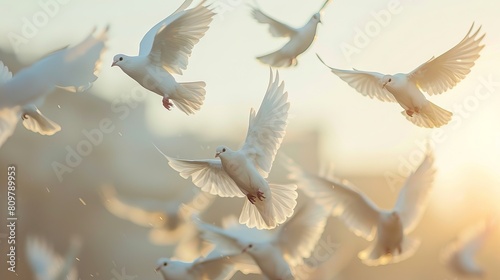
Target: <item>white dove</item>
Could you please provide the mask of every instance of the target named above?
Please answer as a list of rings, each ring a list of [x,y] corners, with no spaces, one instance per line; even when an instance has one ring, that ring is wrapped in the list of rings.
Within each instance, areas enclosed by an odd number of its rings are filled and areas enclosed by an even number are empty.
[[[398,102],[404,110],[401,114],[417,126],[429,128],[440,127],[448,123],[452,117],[452,113],[428,101],[422,92],[434,95],[440,94],[452,88],[467,76],[484,46],[480,44],[485,34],[477,38],[481,28],[473,32],[474,23],[464,39],[448,51],[437,57],[433,57],[409,73],[399,73],[392,75],[386,75],[376,72],[361,71],[356,69],[350,70],[342,70],[333,68],[327,65],[318,57],[328,68],[362,95],[378,99],[385,102]]]
[[[298,210],[292,218],[273,232],[250,229],[237,223],[235,219],[222,221],[224,229],[208,224],[197,222],[202,233],[202,237],[216,245],[216,250],[228,254],[245,253],[235,263],[235,267],[245,273],[262,273],[266,279],[294,279],[293,268],[303,264],[303,259],[310,257],[325,228],[328,214],[321,207],[311,203],[307,203]]]
[[[417,225],[425,210],[429,193],[432,187],[435,171],[433,167],[433,154],[427,154],[420,166],[407,179],[399,194],[395,207],[391,210],[383,210],[378,207],[367,197],[353,186],[344,181],[326,178],[305,173],[291,161],[289,164],[290,178],[297,180],[299,186],[305,193],[313,198],[326,209],[331,210],[332,216],[339,216],[351,231],[369,241],[373,241],[369,247],[357,255],[366,265],[373,266],[399,262],[412,256],[420,244],[419,240],[410,238],[406,235],[412,232]]]
[[[161,273],[164,280],[226,280],[231,278],[236,271],[233,266],[234,259],[238,256],[226,255],[222,255],[219,253],[212,252],[208,256],[199,258],[192,262],[186,262],[164,258],[160,258],[157,262],[157,266],[156,271]]]
[[[480,277],[484,275],[484,270],[478,265],[474,259],[478,251],[482,248],[484,243],[489,235],[494,229],[494,225],[492,221],[483,221],[479,224],[468,228],[461,233],[455,241],[450,244],[443,250],[442,259],[455,274],[463,276],[478,276]]]
[[[262,229],[271,229],[282,223],[293,214],[293,210],[296,204],[297,193],[295,185],[282,185],[268,184],[266,179],[271,169],[276,153],[280,146],[286,131],[289,106],[288,93],[284,91],[284,82],[280,84],[278,71],[275,80],[271,71],[268,89],[257,114],[253,108],[250,112],[249,126],[245,142],[240,150],[234,151],[225,146],[216,147],[216,159],[192,160],[175,159],[164,155],[168,160],[170,166],[184,178],[192,177],[193,183],[204,191],[223,197],[247,197],[241,213],[239,221],[247,226]]]
[[[149,236],[151,242],[158,245],[168,245],[178,243],[179,249],[175,250],[184,255],[178,257],[189,260],[194,252],[198,256],[200,251],[193,252],[185,246],[191,246],[192,241],[201,246],[201,241],[197,236],[196,228],[191,221],[193,215],[196,215],[208,208],[212,203],[215,197],[205,192],[200,192],[192,197],[190,201],[183,203],[176,201],[180,198],[175,198],[170,201],[149,200],[145,201],[125,199],[117,196],[114,188],[110,186],[104,186],[102,190],[103,202],[106,209],[117,217],[128,220],[140,226],[148,227],[152,227]]]
[[[316,36],[317,24],[321,22],[321,12],[331,0],[327,0],[323,5],[319,12],[313,15],[307,23],[303,27],[295,29],[272,18],[265,14],[259,9],[255,7],[252,10],[252,16],[260,23],[269,24],[269,32],[275,37],[289,37],[290,39],[282,48],[270,54],[259,57],[256,58],[263,63],[275,67],[286,67],[295,66],[298,64],[297,57],[308,49],[313,42]]]
[[[61,130],[60,126],[42,114],[38,108],[43,104],[46,96],[57,88],[62,88],[72,92],[79,92],[88,89],[97,78],[96,74],[100,71],[102,53],[104,53],[107,36],[107,29],[95,36],[91,33],[85,40],[74,46],[64,48],[46,56],[30,66],[23,69],[13,76],[6,66],[0,60],[0,146],[12,135],[19,119],[23,119],[23,125],[29,130],[45,135],[52,135]]]
[[[27,257],[37,280],[77,280],[78,278],[76,267],[74,267],[74,262],[81,248],[81,239],[77,238],[73,238],[70,244],[70,248],[64,259],[53,251],[45,241],[39,238],[29,237],[27,240],[26,248],[27,252]]]
[[[176,11],[149,30],[140,43],[139,56],[129,56],[122,54],[114,55],[112,66],[118,66],[129,76],[145,88],[163,97],[163,106],[170,111],[173,104],[188,115],[193,114],[201,108],[205,98],[205,82],[197,82],[177,83],[171,73],[182,74],[182,70],[186,70],[189,57],[195,44],[202,38],[209,27],[215,13],[203,5],[204,1],[192,9],[184,10],[191,4],[193,0],[186,0]]]

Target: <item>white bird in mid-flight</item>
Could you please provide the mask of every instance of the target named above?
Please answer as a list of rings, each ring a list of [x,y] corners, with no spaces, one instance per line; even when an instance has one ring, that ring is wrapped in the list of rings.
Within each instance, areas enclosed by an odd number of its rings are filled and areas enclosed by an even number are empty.
[[[57,88],[62,88],[72,92],[80,92],[88,89],[97,78],[97,74],[100,69],[102,56],[105,50],[108,28],[96,36],[91,33],[86,39],[74,46],[64,48],[50,54],[36,62],[32,65],[23,69],[13,76],[7,67],[0,60],[0,147],[12,135],[20,118],[25,128],[43,135],[52,135],[61,130],[60,126],[42,114],[38,108],[44,103],[46,96]]]
[[[429,193],[432,187],[435,173],[433,166],[434,157],[428,153],[420,165],[407,179],[399,194],[396,204],[392,210],[384,210],[379,208],[366,196],[354,186],[345,181],[308,174],[303,171],[294,163],[290,161],[288,165],[291,179],[297,180],[299,187],[309,196],[313,198],[334,216],[339,216],[351,231],[369,241],[373,241],[369,247],[358,254],[359,258],[366,264],[370,266],[382,265],[399,262],[413,256],[421,241],[407,237],[418,224],[426,208]]]
[[[378,99],[385,102],[398,102],[404,110],[401,114],[417,126],[429,128],[440,127],[448,123],[452,117],[452,113],[428,101],[422,92],[432,95],[441,94],[457,85],[471,70],[484,46],[480,44],[485,35],[479,36],[481,26],[473,33],[474,23],[466,35],[456,46],[437,57],[433,57],[409,73],[399,73],[392,75],[386,75],[376,72],[361,71],[356,69],[350,70],[343,70],[330,67],[318,56],[323,64],[362,95]]]
[[[178,83],[170,73],[180,74],[187,69],[188,60],[194,46],[206,33],[215,13],[201,3],[192,9],[185,10],[192,2],[192,0],[186,0],[176,11],[149,30],[140,43],[139,56],[130,56],[119,54],[114,56],[112,66],[118,66],[129,76],[145,88],[163,97],[163,106],[169,110],[174,105],[187,114],[193,114],[201,108],[205,98],[205,82],[194,82]]]
[[[289,106],[288,93],[284,91],[284,82],[280,83],[278,71],[275,80],[271,69],[269,85],[257,115],[254,109],[250,110],[249,126],[245,142],[240,150],[234,151],[224,145],[216,148],[216,159],[194,160],[175,159],[165,155],[173,169],[179,172],[182,177],[186,179],[191,176],[193,183],[204,191],[223,197],[247,197],[241,213],[239,221],[247,226],[262,229],[271,229],[282,223],[293,214],[293,210],[296,204],[297,193],[295,185],[281,185],[269,184],[266,179],[271,169],[276,153],[280,146],[286,131]]]
[[[459,235],[455,241],[450,244],[443,250],[442,257],[443,260],[456,275],[465,276],[478,276],[480,277],[484,275],[484,271],[475,261],[475,256],[482,247],[487,238],[496,227],[496,226],[492,220],[486,220],[488,221],[483,221],[479,224],[466,229]]]
[[[76,267],[74,267],[74,262],[80,250],[82,242],[80,238],[73,238],[71,241],[69,250],[65,257],[63,258],[54,252],[45,241],[39,238],[29,237],[27,240],[26,248],[27,252],[27,258],[31,266],[37,280],[77,280],[78,278]]]
[[[216,246],[215,250],[228,254],[243,254],[235,263],[235,268],[246,274],[251,273],[263,274],[265,279],[295,279],[292,269],[304,264],[303,260],[310,257],[324,230],[328,215],[321,206],[311,203],[306,203],[284,224],[274,231],[262,231],[251,229],[236,223],[235,219],[223,219],[223,228],[204,223],[198,222],[198,226],[202,232],[202,237]]]
[[[252,10],[253,17],[260,23],[268,24],[270,33],[275,37],[287,37],[291,39],[280,49],[270,54],[258,57],[256,58],[263,63],[275,67],[286,67],[295,66],[298,64],[297,57],[308,49],[313,42],[316,36],[317,24],[321,22],[321,12],[331,0],[327,0],[318,12],[312,16],[308,22],[302,28],[293,28],[274,19],[265,14],[255,6]]]
[[[191,260],[198,256],[204,252],[204,247],[195,226],[192,222],[193,217],[206,210],[213,202],[215,196],[198,190],[195,195],[190,195],[189,200],[184,203],[181,202],[179,196],[169,201],[151,199],[147,200],[131,199],[117,195],[115,189],[111,186],[104,186],[102,189],[102,197],[104,205],[108,211],[120,218],[128,220],[139,226],[148,227],[152,228],[149,233],[149,238],[152,243],[158,245],[166,245],[177,244],[175,252],[176,257],[183,260]]]

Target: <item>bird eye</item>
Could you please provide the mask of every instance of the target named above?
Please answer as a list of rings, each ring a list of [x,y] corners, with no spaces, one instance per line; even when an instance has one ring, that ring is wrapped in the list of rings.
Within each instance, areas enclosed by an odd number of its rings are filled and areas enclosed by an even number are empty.
[[[247,247],[252,248],[253,246],[253,244],[251,244]]]
[[[392,80],[391,77],[388,81],[389,82],[393,81]]]
[[[165,262],[164,261],[163,266],[167,266],[168,264],[169,263]]]
[[[224,148],[223,147],[222,152],[226,152],[226,149]]]
[[[121,57],[120,56],[119,61],[122,61],[123,59],[123,57]]]

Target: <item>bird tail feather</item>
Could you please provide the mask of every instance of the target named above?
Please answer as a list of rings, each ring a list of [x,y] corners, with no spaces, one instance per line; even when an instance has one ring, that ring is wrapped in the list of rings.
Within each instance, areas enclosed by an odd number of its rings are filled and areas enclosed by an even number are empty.
[[[27,112],[24,114],[23,125],[26,129],[30,130],[30,131],[38,133],[42,135],[52,135],[60,131],[61,129],[60,125],[51,120],[44,115],[38,110],[31,112]]]
[[[402,111],[402,113],[406,118],[408,120],[418,126],[421,127],[431,128],[440,127],[448,123],[451,119],[453,114],[450,112],[436,105],[429,101],[420,111],[419,113],[414,113],[413,116],[409,116],[406,111]]]
[[[412,256],[416,251],[420,245],[420,240],[411,238],[405,237],[401,245],[401,254],[396,250],[390,254],[386,254],[385,249],[376,242],[372,242],[372,244],[367,248],[359,253],[358,256],[362,261],[365,264],[369,266],[376,266],[389,264],[396,263],[400,262]]]
[[[171,99],[175,106],[188,115],[193,114],[200,109],[203,104],[205,97],[206,92],[204,88],[206,84],[203,82],[190,82],[186,83],[179,83],[176,92],[175,97],[172,97]]]
[[[298,62],[296,58],[294,57],[290,57],[283,54],[278,50],[279,51],[274,52],[270,54],[258,57],[257,58],[260,62],[270,66],[278,68],[280,67],[284,67],[297,66]]]
[[[271,199],[266,198],[261,201],[257,199],[254,205],[247,200],[245,202],[239,220],[240,223],[245,224],[250,228],[256,227],[258,229],[271,229],[284,222],[285,222],[288,217],[292,216],[295,207],[297,203],[296,200],[298,196],[296,191],[297,187],[296,185],[278,185],[270,184],[271,195]]]

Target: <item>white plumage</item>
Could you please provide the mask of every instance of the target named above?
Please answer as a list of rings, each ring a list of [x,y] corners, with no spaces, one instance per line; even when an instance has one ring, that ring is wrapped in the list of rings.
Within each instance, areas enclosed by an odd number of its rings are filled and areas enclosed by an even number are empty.
[[[293,214],[293,210],[296,204],[297,193],[295,185],[279,185],[269,184],[265,179],[270,171],[276,154],[284,137],[287,124],[289,105],[287,92],[284,92],[284,83],[279,81],[279,73],[274,79],[271,71],[268,89],[257,114],[252,108],[250,114],[249,126],[245,142],[240,150],[234,151],[224,146],[219,146],[216,150],[216,159],[196,160],[188,160],[176,159],[166,156],[171,167],[180,173],[183,178],[192,177],[192,182],[206,192],[223,197],[247,197],[240,216],[240,222],[250,227],[256,227],[260,229],[271,229],[282,223]]]
[[[398,102],[404,110],[402,114],[410,121],[420,127],[432,128],[442,126],[448,123],[452,117],[452,113],[434,104],[426,99],[423,92],[433,95],[441,94],[457,85],[471,70],[484,46],[480,44],[485,35],[479,35],[481,27],[473,32],[473,24],[465,37],[455,46],[438,57],[433,57],[409,73],[399,73],[392,75],[386,75],[376,72],[361,71],[356,69],[350,70],[344,70],[333,68],[327,65],[320,59],[328,68],[362,95],[388,102]]]
[[[433,184],[435,170],[433,166],[433,154],[427,154],[420,166],[407,179],[399,194],[396,204],[392,210],[384,210],[375,205],[371,200],[355,187],[346,181],[307,174],[291,161],[287,162],[291,178],[297,180],[299,186],[302,190],[335,216],[339,216],[349,229],[355,234],[368,240],[373,241],[369,247],[358,254],[359,258],[367,265],[373,266],[399,262],[413,255],[418,247],[420,242],[407,236],[418,224],[425,210],[429,194]]]
[[[95,36],[93,31],[85,40],[74,46],[64,48],[46,56],[27,68],[23,69],[13,76],[7,67],[0,60],[0,147],[13,133],[17,123],[21,118],[25,128],[43,135],[52,135],[62,129],[59,125],[42,114],[38,108],[44,103],[46,96],[57,88],[61,88],[73,92],[80,92],[89,88],[96,79],[101,65],[101,58],[104,52],[107,39],[107,29]]]
[[[204,1],[192,9],[185,10],[191,4],[193,0],[186,0],[176,11],[149,30],[140,43],[139,56],[129,56],[122,54],[114,55],[112,66],[118,66],[129,76],[147,89],[163,97],[163,106],[169,110],[173,104],[187,114],[193,114],[201,108],[205,98],[205,82],[195,82],[177,83],[171,73],[182,74],[182,70],[186,70],[189,57],[195,44],[204,36],[215,14],[210,9],[203,5]]]

